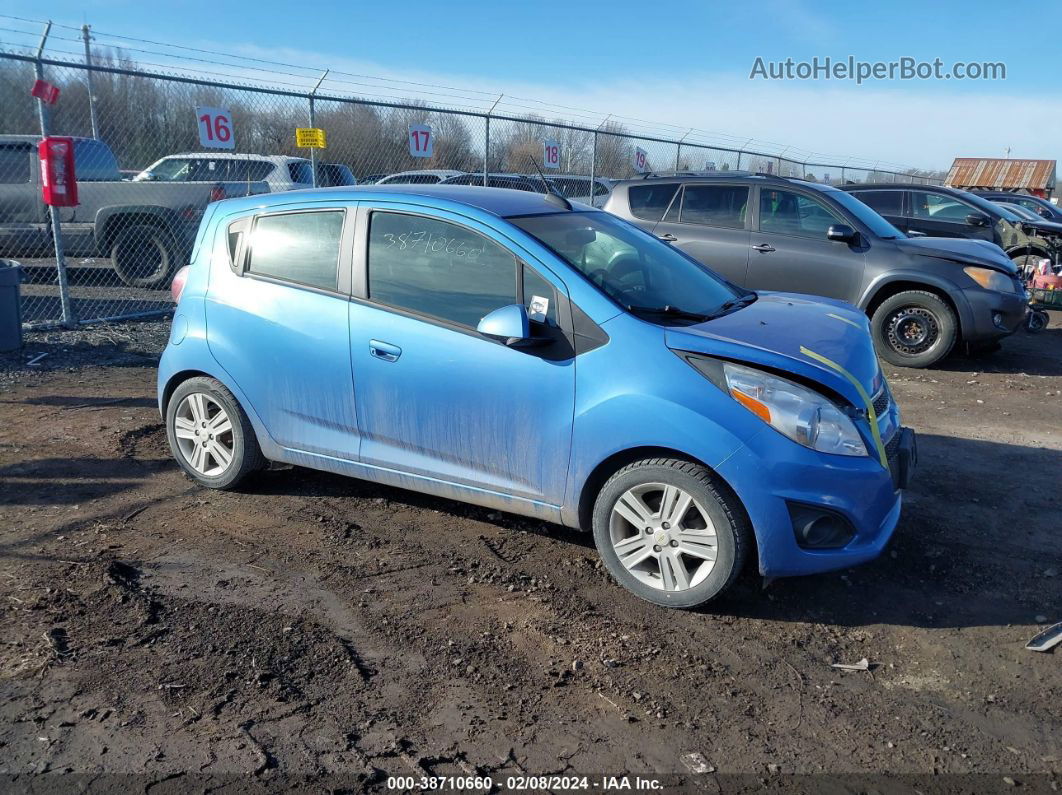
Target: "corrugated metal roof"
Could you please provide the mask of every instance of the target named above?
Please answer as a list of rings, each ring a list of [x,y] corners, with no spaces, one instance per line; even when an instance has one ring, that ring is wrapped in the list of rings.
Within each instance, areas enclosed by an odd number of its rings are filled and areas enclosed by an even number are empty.
[[[1033,160],[990,158],[955,158],[948,175],[946,185],[961,188],[1048,190],[1053,191],[1055,183],[1056,160]]]

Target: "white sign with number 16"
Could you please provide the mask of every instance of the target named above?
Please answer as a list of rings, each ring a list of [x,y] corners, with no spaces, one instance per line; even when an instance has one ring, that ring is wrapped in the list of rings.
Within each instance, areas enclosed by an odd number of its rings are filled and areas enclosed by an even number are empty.
[[[234,132],[231,113],[229,109],[197,106],[196,111],[200,145],[206,148],[234,149]]]
[[[409,125],[408,131],[409,141],[409,152],[411,156],[416,157],[431,158],[433,153],[433,138],[431,126],[426,124],[417,124],[413,125]]]

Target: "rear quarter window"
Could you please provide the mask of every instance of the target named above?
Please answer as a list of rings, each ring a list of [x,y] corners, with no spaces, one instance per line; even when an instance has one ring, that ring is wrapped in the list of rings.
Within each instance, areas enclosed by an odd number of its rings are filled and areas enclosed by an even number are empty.
[[[324,211],[298,212],[259,216],[255,222],[246,267],[249,272],[328,290],[337,290],[339,255],[344,213],[341,209]]]
[[[631,214],[637,218],[653,221],[660,221],[679,187],[678,183],[655,183],[648,185],[637,185],[628,187],[628,198]]]
[[[902,214],[902,202],[903,190],[866,190],[852,193],[855,197],[882,215],[891,215],[898,216]]]

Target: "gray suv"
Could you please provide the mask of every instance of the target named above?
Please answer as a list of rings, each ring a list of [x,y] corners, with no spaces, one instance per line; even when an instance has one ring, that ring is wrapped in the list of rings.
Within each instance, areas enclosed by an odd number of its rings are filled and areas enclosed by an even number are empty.
[[[654,176],[617,183],[604,208],[668,241],[734,283],[750,289],[807,293],[848,301],[866,312],[880,356],[894,365],[925,368],[944,358],[958,342],[979,347],[1015,332],[1025,318],[1027,297],[1015,266],[998,246],[982,240],[909,238],[855,197],[829,186],[769,175],[738,172],[712,172],[701,175]]]

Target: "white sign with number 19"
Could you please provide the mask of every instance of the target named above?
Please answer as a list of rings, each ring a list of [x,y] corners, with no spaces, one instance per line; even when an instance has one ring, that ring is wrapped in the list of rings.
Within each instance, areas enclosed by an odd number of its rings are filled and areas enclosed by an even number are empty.
[[[417,125],[409,125],[408,131],[409,141],[409,151],[411,156],[416,157],[431,158],[433,153],[433,142],[432,129],[430,125],[422,124]]]
[[[560,167],[560,151],[559,142],[553,139],[546,139],[543,143],[543,165],[545,168],[556,169]]]
[[[207,148],[234,149],[234,132],[230,109],[196,106],[196,113],[200,145]]]
[[[648,171],[647,151],[639,147],[636,147],[633,154],[633,166],[636,173],[644,173]]]

